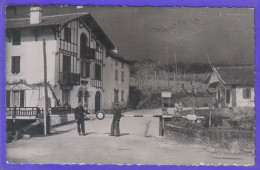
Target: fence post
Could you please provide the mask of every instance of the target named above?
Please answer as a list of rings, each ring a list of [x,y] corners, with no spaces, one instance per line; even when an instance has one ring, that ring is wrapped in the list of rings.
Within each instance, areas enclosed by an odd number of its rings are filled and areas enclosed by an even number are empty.
[[[164,134],[163,120],[162,116],[160,116],[159,119],[159,136],[163,136]]]
[[[212,108],[210,107],[209,120],[209,130],[211,128],[212,118]]]
[[[14,108],[12,118],[15,119],[16,115],[16,106],[14,106]]]

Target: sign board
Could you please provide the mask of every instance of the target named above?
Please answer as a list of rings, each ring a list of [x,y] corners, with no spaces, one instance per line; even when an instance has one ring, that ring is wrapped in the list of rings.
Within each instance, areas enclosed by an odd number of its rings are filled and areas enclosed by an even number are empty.
[[[171,92],[169,91],[162,91],[161,93],[161,97],[164,98],[171,98]]]
[[[102,111],[98,111],[96,114],[96,118],[99,120],[100,120],[104,119],[105,115],[106,114]]]

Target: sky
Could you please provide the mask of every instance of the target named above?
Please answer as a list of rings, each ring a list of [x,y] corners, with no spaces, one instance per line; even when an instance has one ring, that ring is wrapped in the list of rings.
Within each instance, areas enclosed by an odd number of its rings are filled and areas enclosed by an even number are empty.
[[[228,64],[234,65],[241,64],[254,64],[254,9],[250,8],[214,8],[166,7],[151,7],[103,6],[85,6],[79,9],[74,6],[43,6],[43,15],[47,15],[67,13],[84,12],[90,12],[97,22],[112,41],[118,48],[120,54],[126,58],[135,60],[150,59],[162,63],[174,63],[176,58],[176,63],[208,63],[207,55],[213,64],[223,65]],[[29,7],[19,6],[15,17],[28,17],[29,11]],[[8,18],[14,17],[10,11],[6,13]]]

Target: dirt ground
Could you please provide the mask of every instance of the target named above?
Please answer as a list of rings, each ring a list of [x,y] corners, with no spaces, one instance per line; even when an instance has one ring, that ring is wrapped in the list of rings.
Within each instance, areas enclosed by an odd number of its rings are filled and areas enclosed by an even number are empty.
[[[8,163],[50,163],[63,164],[67,163],[86,164],[139,164],[192,165],[208,164],[215,165],[254,165],[254,156],[246,153],[235,154],[218,152],[214,153],[207,151],[206,145],[200,144],[185,144],[181,143],[176,140],[158,136],[159,134],[159,122],[158,118],[148,117],[123,117],[120,123],[121,137],[113,137],[109,136],[111,122],[113,118],[107,117],[102,120],[89,120],[85,121],[87,136],[79,136],[76,128],[76,124],[70,124],[58,127],[52,129],[52,134],[48,136],[38,136],[27,139],[23,139],[6,144],[6,155]],[[161,112],[158,108],[153,110],[141,110],[128,112],[123,114],[157,114]]]

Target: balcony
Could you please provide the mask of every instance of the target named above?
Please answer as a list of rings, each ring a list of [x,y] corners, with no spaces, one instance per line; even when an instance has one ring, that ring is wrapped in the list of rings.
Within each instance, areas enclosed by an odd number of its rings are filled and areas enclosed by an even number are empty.
[[[95,59],[95,49],[93,49],[89,47],[83,47],[85,48],[81,48],[80,53],[80,58],[85,59]]]
[[[91,86],[95,87],[99,89],[102,89],[102,80],[93,79],[92,78],[90,82]]]
[[[65,72],[60,72],[59,75],[59,81],[60,85],[69,85],[73,86],[74,85],[80,85],[80,74]]]

